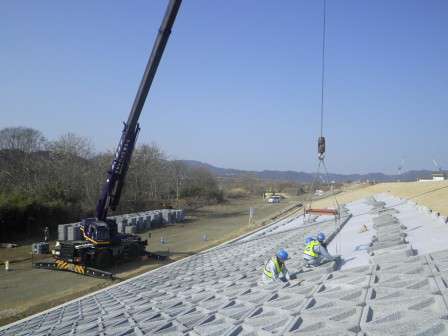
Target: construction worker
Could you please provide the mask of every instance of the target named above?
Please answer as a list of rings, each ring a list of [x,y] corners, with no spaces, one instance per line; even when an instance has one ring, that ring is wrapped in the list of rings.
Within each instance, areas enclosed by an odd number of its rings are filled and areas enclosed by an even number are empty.
[[[49,228],[47,227],[45,227],[43,231],[44,233],[44,242],[48,242],[49,238]]]
[[[311,236],[308,236],[305,241],[305,246],[306,246],[312,241],[317,239]]]
[[[316,267],[326,262],[335,260],[335,258],[330,255],[326,247],[325,241],[325,237],[324,233],[320,232],[317,236],[317,238],[310,241],[306,246],[304,250],[303,254],[305,265],[305,267],[312,267],[310,266]]]
[[[281,281],[285,282],[290,280],[290,276],[285,264],[285,262],[288,258],[288,254],[286,250],[280,249],[274,256],[267,261],[264,267],[262,277],[264,282],[270,282]]]

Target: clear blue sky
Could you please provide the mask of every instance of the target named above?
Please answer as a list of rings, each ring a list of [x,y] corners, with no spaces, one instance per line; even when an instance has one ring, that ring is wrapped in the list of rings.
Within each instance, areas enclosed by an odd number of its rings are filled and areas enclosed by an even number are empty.
[[[246,169],[314,170],[316,165],[316,142],[319,131],[322,1],[184,0],[140,121],[142,129],[138,142],[156,142],[171,158],[200,160],[222,167]],[[448,120],[448,2],[443,0],[421,0],[343,1],[327,0],[327,77],[325,134],[327,138],[327,164],[330,171],[341,173],[381,171],[394,174],[403,157],[405,170],[425,168],[433,169],[432,158],[448,169],[448,147],[446,143]],[[32,1],[6,0],[0,2],[0,128],[11,126],[29,126],[40,130],[51,140],[69,131],[90,138],[97,150],[114,149],[120,135],[122,121],[126,120],[166,6],[167,1],[86,1]]]

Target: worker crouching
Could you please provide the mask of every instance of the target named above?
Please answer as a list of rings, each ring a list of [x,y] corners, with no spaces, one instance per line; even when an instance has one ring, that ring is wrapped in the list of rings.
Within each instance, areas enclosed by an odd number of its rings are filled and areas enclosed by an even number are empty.
[[[267,261],[264,267],[263,272],[262,278],[264,282],[274,282],[281,281],[285,282],[290,280],[290,276],[285,264],[285,262],[288,258],[288,254],[286,250],[280,249],[274,256]]]
[[[303,255],[305,267],[316,267],[324,263],[335,260],[335,257],[331,256],[328,251],[324,242],[325,240],[325,236],[323,233],[319,233],[317,238],[308,238],[306,242],[307,243],[304,250]]]

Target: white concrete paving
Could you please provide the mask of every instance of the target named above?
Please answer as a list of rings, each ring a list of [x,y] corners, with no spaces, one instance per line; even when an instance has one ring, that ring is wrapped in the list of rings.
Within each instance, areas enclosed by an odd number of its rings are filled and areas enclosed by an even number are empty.
[[[370,264],[369,263],[370,257],[368,253],[368,248],[374,233],[372,220],[372,216],[369,212],[373,207],[367,204],[364,199],[348,204],[346,207],[352,215],[352,217],[328,246],[329,254],[336,255],[341,255],[344,261],[341,267],[341,270]],[[362,232],[362,231],[364,224],[368,231]]]

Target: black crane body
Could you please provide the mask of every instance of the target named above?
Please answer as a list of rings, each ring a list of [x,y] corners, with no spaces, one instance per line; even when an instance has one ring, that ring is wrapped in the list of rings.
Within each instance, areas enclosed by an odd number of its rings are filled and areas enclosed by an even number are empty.
[[[107,178],[96,206],[96,217],[82,220],[80,228],[84,241],[68,241],[60,242],[59,250],[56,254],[56,262],[52,267],[46,266],[42,263],[36,263],[35,267],[69,270],[93,276],[107,276],[111,274],[92,268],[106,266],[113,260],[133,258],[146,253],[145,248],[147,241],[143,241],[138,235],[118,233],[116,220],[107,218],[108,210],[115,210],[119,203],[120,198],[140,127],[138,121],[169,37],[182,0],[170,0],[169,2],[143,76],[127,121],[124,126],[111,166],[107,173]]]

